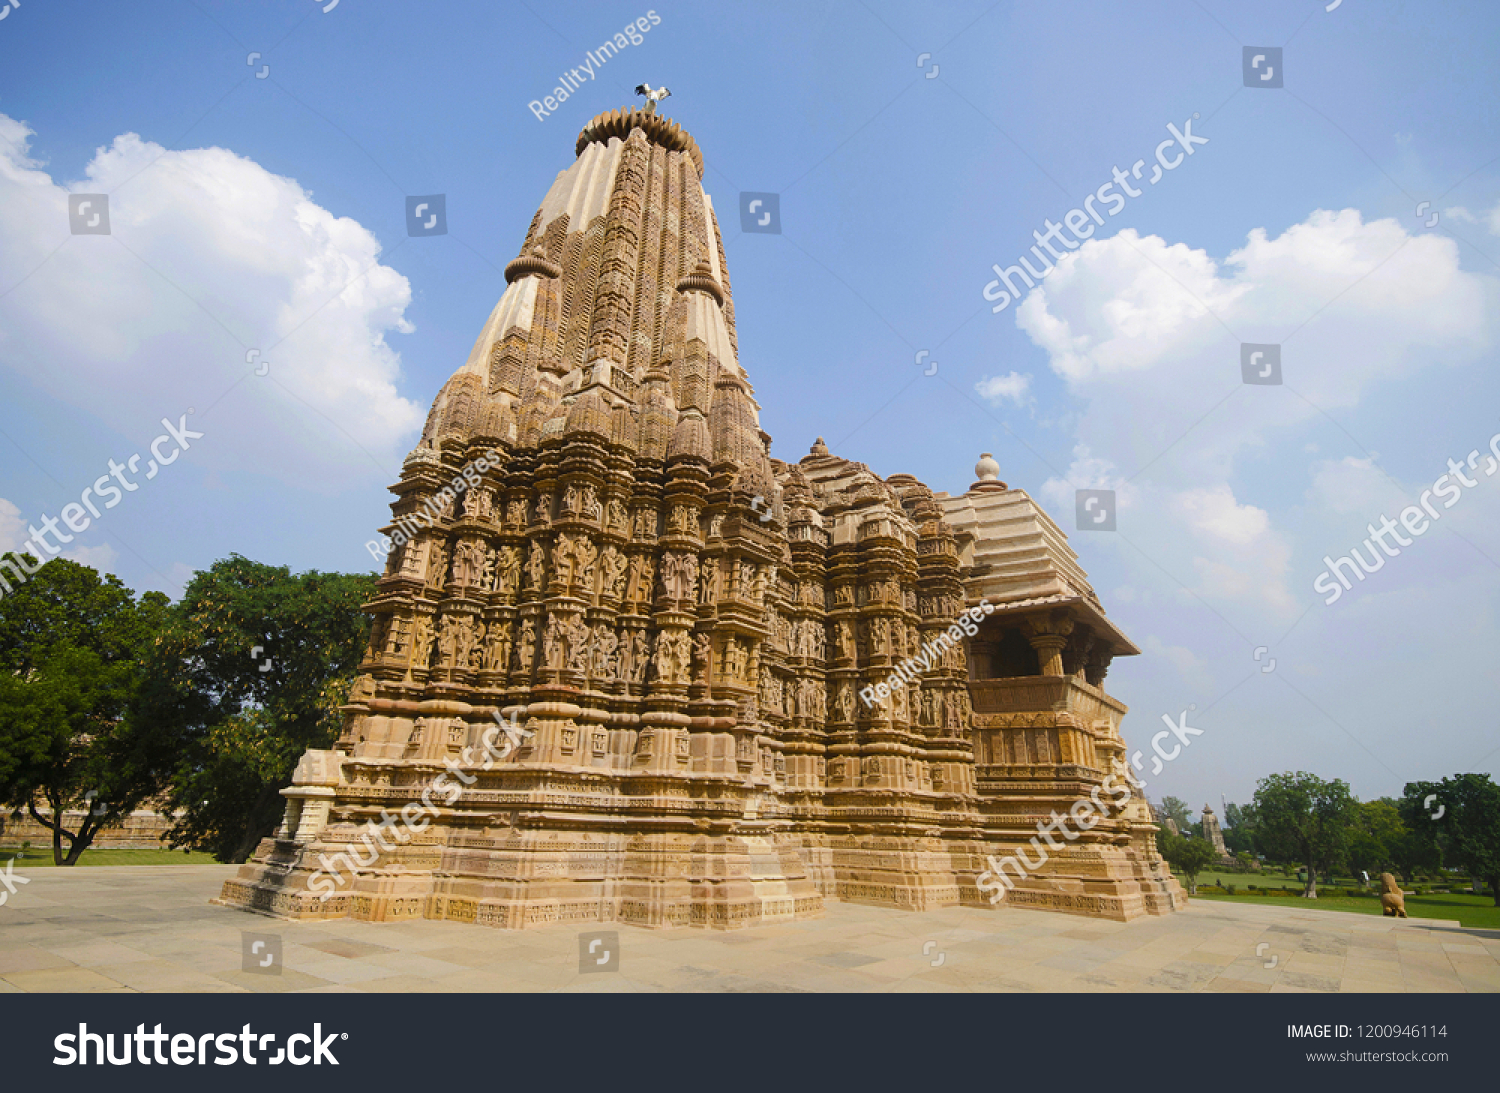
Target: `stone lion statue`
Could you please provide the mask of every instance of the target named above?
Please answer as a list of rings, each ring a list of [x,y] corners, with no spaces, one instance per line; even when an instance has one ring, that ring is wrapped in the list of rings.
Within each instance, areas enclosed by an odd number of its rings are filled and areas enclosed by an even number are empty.
[[[1393,875],[1389,872],[1381,874],[1382,893],[1380,897],[1383,917],[1408,917],[1404,904],[1404,898],[1401,890]]]

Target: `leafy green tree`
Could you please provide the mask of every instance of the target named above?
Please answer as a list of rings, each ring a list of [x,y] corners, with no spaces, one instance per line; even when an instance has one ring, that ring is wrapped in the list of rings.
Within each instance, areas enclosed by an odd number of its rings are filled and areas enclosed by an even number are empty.
[[[1163,797],[1161,809],[1164,816],[1173,820],[1180,831],[1186,831],[1191,825],[1193,821],[1189,807],[1181,799],[1171,796]]]
[[[1254,805],[1241,806],[1230,802],[1226,808],[1225,825],[1222,832],[1227,849],[1237,856],[1244,854],[1252,857],[1260,851],[1255,839],[1256,819]]]
[[[1500,907],[1500,788],[1484,773],[1462,773],[1437,783],[1423,782],[1408,783],[1405,787],[1401,810],[1407,822],[1420,841],[1440,852],[1443,861],[1485,881],[1489,885],[1495,905]]]
[[[151,734],[150,726],[126,714],[143,678],[143,663],[169,603],[162,593],[146,593],[140,600],[113,575],[102,577],[89,566],[54,558],[0,601],[0,802],[15,814],[25,810],[37,824],[51,831],[54,865],[74,865],[102,828],[114,825],[164,788],[169,767],[151,761],[142,740]],[[69,830],[67,812],[81,814],[76,830]],[[46,815],[36,807],[39,798],[47,803]],[[28,572],[37,561],[27,554]]]
[[[1420,871],[1436,872],[1442,869],[1443,852],[1441,846],[1427,837],[1428,832],[1420,824],[1413,828],[1405,799],[1380,798],[1383,803],[1395,809],[1403,821],[1403,829],[1399,836],[1386,840],[1392,864],[1404,880],[1414,880]],[[1420,817],[1426,819],[1425,814]]]
[[[1219,859],[1218,851],[1206,840],[1199,838],[1187,838],[1169,835],[1164,853],[1169,864],[1177,871],[1183,874],[1188,883],[1189,894],[1196,894],[1196,878],[1205,867]]]
[[[280,821],[284,803],[279,791],[289,784],[299,756],[308,748],[326,748],[336,739],[342,722],[339,707],[345,702],[369,639],[369,621],[361,609],[375,589],[373,576],[310,572],[299,574],[233,555],[194,575],[157,643],[137,708],[162,728],[159,744],[176,753],[176,773],[169,804],[181,813],[168,834],[172,845],[208,850],[222,861],[243,862]]]
[[[1373,877],[1396,868],[1397,847],[1408,832],[1399,810],[1390,802],[1383,799],[1360,803],[1357,807],[1357,819],[1349,842],[1349,861],[1354,871],[1368,873]]]
[[[1259,836],[1274,857],[1302,863],[1306,867],[1305,898],[1316,899],[1317,873],[1331,874],[1345,858],[1357,813],[1357,803],[1342,780],[1327,781],[1305,772],[1288,773],[1261,778],[1255,794]]]

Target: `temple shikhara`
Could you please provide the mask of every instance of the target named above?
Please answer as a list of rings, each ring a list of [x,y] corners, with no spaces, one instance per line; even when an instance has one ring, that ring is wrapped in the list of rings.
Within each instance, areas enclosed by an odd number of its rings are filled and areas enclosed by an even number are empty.
[[[674,122],[653,112],[629,108],[598,116],[578,135],[576,160],[554,180],[505,274],[508,285],[464,363],[438,393],[419,444],[406,459],[386,533],[397,543],[371,605],[374,634],[337,743],[299,763],[281,827],[223,889],[221,903],[293,918],[448,919],[509,928],[564,922],[731,928],[816,917],[830,898],[915,911],[964,903],[1002,915],[1011,904],[1122,919],[1172,912],[1184,898],[1155,849],[1151,812],[1137,789],[1123,809],[1064,840],[993,908],[975,878],[1099,788],[1126,750],[1119,727],[1126,708],[1103,689],[1112,658],[1139,652],[1109,620],[1058,526],[986,456],[966,494],[936,493],[907,474],[884,479],[818,443],[796,463],[774,459],[739,351],[725,250],[696,142]],[[484,760],[499,715],[526,733],[497,763]],[[981,604],[973,630],[933,657],[933,643]],[[865,698],[914,658],[910,683],[871,703]]]

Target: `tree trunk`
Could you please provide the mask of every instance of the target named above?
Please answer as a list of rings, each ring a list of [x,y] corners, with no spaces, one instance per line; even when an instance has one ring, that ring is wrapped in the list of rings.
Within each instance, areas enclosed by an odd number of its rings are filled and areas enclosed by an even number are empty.
[[[91,846],[94,837],[102,825],[96,823],[91,809],[85,816],[82,822],[77,836],[70,835],[70,849],[63,864],[70,866],[75,865],[82,853]]]
[[[1307,864],[1307,879],[1303,897],[1309,899],[1317,899],[1317,875],[1316,868],[1310,860]]]
[[[37,811],[33,802],[28,805],[28,811],[34,821],[52,832],[54,866],[74,866],[81,855],[91,844],[100,826],[91,822],[94,818],[91,811],[85,814],[78,835],[67,832],[63,825],[63,802],[49,794],[47,798],[52,817],[50,821],[43,818]],[[62,848],[62,838],[66,835],[69,841],[69,848],[65,853]]]
[[[1487,879],[1491,889],[1494,905],[1500,908],[1500,875],[1492,875]]]
[[[62,831],[61,814],[58,802],[49,794],[47,799],[52,815],[52,820],[44,819],[36,809],[34,798],[28,801],[27,806],[28,812],[34,822],[52,832],[54,866],[60,866],[64,864],[61,846],[61,835]]]

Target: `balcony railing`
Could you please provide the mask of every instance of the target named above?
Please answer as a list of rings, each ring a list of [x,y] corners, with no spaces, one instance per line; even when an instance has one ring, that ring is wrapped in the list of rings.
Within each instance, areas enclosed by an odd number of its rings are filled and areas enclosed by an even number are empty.
[[[1086,725],[1100,719],[1117,720],[1127,712],[1127,706],[1076,676],[1037,675],[969,681],[968,685],[974,710],[977,714],[998,713],[1016,713],[1045,710],[1071,713]]]

